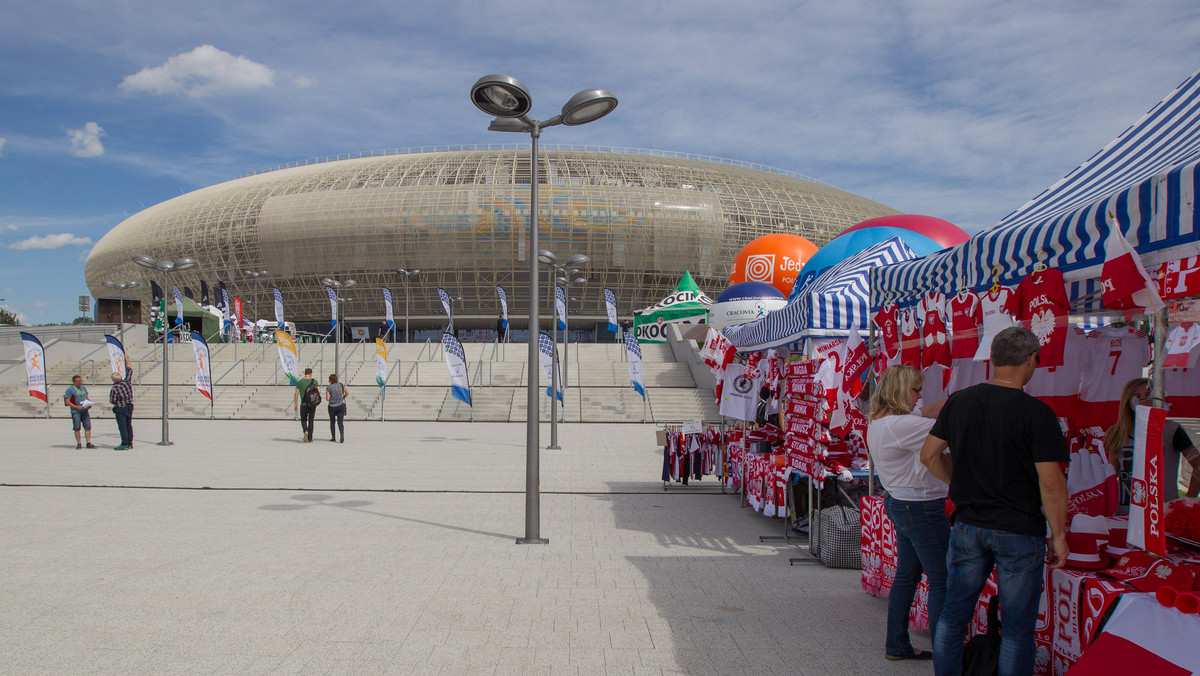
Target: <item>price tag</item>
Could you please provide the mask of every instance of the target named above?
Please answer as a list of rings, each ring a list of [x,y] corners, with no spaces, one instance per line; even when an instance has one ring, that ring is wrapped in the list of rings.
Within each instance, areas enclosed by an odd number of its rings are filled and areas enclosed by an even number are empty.
[[[683,422],[682,427],[682,432],[685,434],[697,434],[702,432],[702,424],[700,420],[688,420]]]

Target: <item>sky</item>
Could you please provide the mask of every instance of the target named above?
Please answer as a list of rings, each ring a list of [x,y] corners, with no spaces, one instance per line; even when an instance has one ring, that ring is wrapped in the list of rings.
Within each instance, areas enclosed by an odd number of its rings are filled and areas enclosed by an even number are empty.
[[[1200,4],[1194,0],[962,2],[958,0],[842,0],[838,2],[591,1],[292,2],[119,0],[105,3],[50,0],[7,6],[0,27],[0,299],[25,324],[68,322],[79,316],[76,297],[88,294],[82,270],[91,245],[128,216],[174,196],[245,174],[308,159],[395,148],[528,142],[528,137],[486,131],[489,119],[469,102],[469,88],[482,74],[501,73],[519,78],[533,93],[535,119],[551,118],[571,95],[584,88],[609,88],[620,101],[613,114],[589,125],[547,129],[542,144],[648,148],[734,159],[798,172],[905,212],[938,216],[973,232],[989,227],[1077,166],[1130,125],[1200,66]]]

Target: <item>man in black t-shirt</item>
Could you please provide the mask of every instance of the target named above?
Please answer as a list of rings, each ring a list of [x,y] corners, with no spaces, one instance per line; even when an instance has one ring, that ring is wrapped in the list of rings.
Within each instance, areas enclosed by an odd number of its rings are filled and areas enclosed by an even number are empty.
[[[936,674],[961,674],[963,641],[980,594],[993,567],[996,571],[1003,626],[999,673],[1033,674],[1035,653],[1034,632],[1042,591],[1047,550],[1046,530],[1049,523],[1052,568],[1061,567],[1068,556],[1065,533],[1068,487],[1059,463],[1069,461],[1068,448],[1057,419],[1050,407],[1021,390],[1033,375],[1039,360],[1039,340],[1031,330],[1014,326],[997,333],[990,350],[995,376],[989,381],[960,391],[948,397],[921,451],[921,460],[937,478],[947,482],[954,507],[948,555],[946,598],[935,633],[934,658]]]

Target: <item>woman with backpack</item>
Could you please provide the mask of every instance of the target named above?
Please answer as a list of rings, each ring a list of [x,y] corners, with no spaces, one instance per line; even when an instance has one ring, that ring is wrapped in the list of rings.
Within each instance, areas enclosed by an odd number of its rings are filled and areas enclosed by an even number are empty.
[[[340,443],[344,443],[344,421],[347,411],[346,399],[348,393],[346,387],[339,382],[337,374],[330,374],[329,379],[329,384],[326,388],[331,437],[331,441],[339,441],[335,436],[335,423],[336,425],[336,432],[340,433]]]
[[[298,410],[302,427],[303,439],[305,443],[312,441],[313,428],[316,407],[321,403],[321,397],[319,385],[313,377],[311,368],[306,368],[304,372],[304,378],[297,380],[294,396],[294,408]]]

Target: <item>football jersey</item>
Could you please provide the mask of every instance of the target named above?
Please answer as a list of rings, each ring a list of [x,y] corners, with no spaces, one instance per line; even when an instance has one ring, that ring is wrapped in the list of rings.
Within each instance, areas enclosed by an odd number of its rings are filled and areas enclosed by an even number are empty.
[[[899,323],[897,315],[897,306],[893,303],[887,303],[875,316],[873,321],[880,327],[882,339],[882,347],[889,360],[898,356],[900,339],[899,334]]]
[[[950,367],[950,347],[945,318],[946,310],[946,296],[938,291],[932,291],[925,294],[922,300],[917,307],[917,311],[922,320],[921,331],[922,368],[927,368],[935,364]]]
[[[1164,387],[1167,401],[1170,406],[1169,416],[1180,417],[1195,418],[1200,417],[1200,372],[1196,369],[1164,369]]]
[[[1034,375],[1023,389],[1027,393],[1037,398],[1050,406],[1059,418],[1076,419],[1085,361],[1084,357],[1088,348],[1087,333],[1077,328],[1070,328],[1066,333],[1062,363],[1056,366],[1046,366],[1044,361],[1035,371]]]
[[[1200,344],[1200,324],[1190,322],[1174,327],[1168,336],[1166,353],[1162,364],[1164,368],[1188,368],[1195,365],[1197,355],[1200,351],[1196,349]]]
[[[1010,312],[1037,336],[1041,345],[1040,364],[1044,367],[1055,367],[1063,363],[1063,351],[1067,338],[1067,321],[1070,309],[1062,273],[1052,268],[1029,274],[1018,286],[1011,300]]]
[[[902,311],[899,324],[900,328],[900,363],[911,366],[919,369],[921,361],[921,342],[918,319],[918,309],[914,307]]]
[[[1014,295],[1012,290],[1006,287],[1000,287],[995,292],[989,291],[979,296],[980,309],[979,314],[983,335],[974,357],[977,361],[990,361],[990,346],[995,335],[1004,329],[1013,326],[1014,322],[1011,309],[1011,303]]]
[[[1150,361],[1151,349],[1144,333],[1128,328],[1104,327],[1090,334],[1088,339],[1080,397],[1080,404],[1076,419],[1078,427],[1100,427],[1107,428],[1116,422],[1122,388],[1129,380],[1142,377],[1144,368]]]
[[[962,290],[948,300],[951,336],[951,358],[955,360],[962,358],[973,358],[979,346],[980,309],[979,298],[975,293],[968,290]]]

